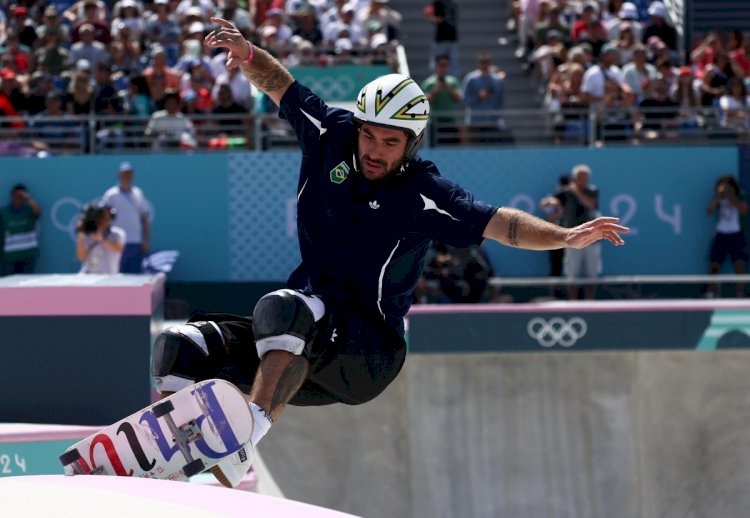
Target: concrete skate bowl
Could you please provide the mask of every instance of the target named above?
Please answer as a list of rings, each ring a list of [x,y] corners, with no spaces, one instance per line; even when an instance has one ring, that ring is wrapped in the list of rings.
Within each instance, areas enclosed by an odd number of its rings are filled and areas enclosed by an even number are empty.
[[[720,334],[744,333],[749,308],[723,304],[619,305],[593,307],[582,305],[524,305],[527,310],[496,308],[495,313],[439,313],[410,317],[410,355],[401,376],[377,399],[359,407],[288,408],[258,447],[271,474],[289,498],[368,517],[513,517],[605,518],[664,517],[745,517],[750,506],[750,397],[750,350],[733,347],[722,350]],[[533,318],[570,320],[577,317],[586,320],[587,333],[570,346],[543,347],[529,334],[528,324]],[[428,345],[441,352],[427,352]]]

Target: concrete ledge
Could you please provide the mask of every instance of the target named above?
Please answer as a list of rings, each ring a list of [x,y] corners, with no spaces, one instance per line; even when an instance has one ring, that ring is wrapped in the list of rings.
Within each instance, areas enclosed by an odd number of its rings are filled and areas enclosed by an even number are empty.
[[[144,315],[150,316],[163,300],[165,288],[165,275],[95,275],[57,274],[55,275],[15,275],[0,279],[0,316],[84,316],[116,315],[121,316]]]

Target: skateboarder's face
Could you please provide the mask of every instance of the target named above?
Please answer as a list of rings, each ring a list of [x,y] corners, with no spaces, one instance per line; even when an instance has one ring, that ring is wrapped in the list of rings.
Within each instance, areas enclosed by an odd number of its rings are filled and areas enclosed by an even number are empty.
[[[408,142],[408,138],[405,132],[401,130],[381,127],[363,123],[359,132],[358,141],[359,155],[358,157],[363,175],[369,180],[380,180],[388,176],[398,168],[404,156]]]

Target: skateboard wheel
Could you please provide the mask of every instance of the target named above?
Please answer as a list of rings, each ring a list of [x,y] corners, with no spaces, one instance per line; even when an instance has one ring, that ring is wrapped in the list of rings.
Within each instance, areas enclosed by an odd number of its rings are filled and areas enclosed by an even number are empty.
[[[195,459],[189,463],[184,466],[183,470],[186,477],[190,477],[198,474],[202,472],[206,469],[204,463],[201,459]]]
[[[157,418],[161,417],[168,414],[174,410],[173,402],[169,401],[165,401],[154,406],[152,411]]]
[[[77,449],[73,449],[65,452],[59,456],[59,459],[63,465],[63,466],[67,466],[81,459],[81,454]]]

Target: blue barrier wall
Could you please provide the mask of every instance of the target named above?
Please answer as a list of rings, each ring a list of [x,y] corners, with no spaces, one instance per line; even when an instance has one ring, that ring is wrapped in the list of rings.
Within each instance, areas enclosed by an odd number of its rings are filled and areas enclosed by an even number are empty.
[[[600,188],[600,209],[603,214],[617,216],[632,229],[631,235],[626,237],[627,247],[616,248],[608,244],[603,244],[603,274],[608,275],[635,274],[689,274],[706,273],[708,266],[708,250],[713,232],[713,220],[706,216],[706,207],[713,192],[714,181],[721,174],[738,174],[738,154],[736,148],[695,147],[689,148],[536,149],[484,150],[480,152],[468,150],[435,150],[422,154],[439,164],[444,175],[458,180],[482,199],[516,207],[543,216],[537,208],[540,198],[553,191],[559,175],[568,172],[576,163],[588,163],[593,171],[592,182]],[[506,276],[546,275],[548,271],[547,255],[508,248],[492,242],[487,247],[498,274]]]
[[[622,249],[604,244],[604,274],[630,274],[705,273],[713,223],[705,211],[717,175],[738,172],[738,151],[732,147],[664,148],[572,149],[466,149],[424,150],[421,155],[438,163],[444,175],[472,190],[478,198],[497,204],[514,206],[538,214],[538,199],[554,190],[558,176],[582,161],[593,168],[593,181],[600,189],[601,212],[621,217],[634,230]],[[297,152],[154,155],[128,156],[136,171],[136,181],[154,205],[153,249],[177,249],[182,253],[169,279],[183,281],[283,281],[299,259],[295,229],[296,185],[299,157]],[[116,182],[116,168],[122,156],[98,156],[39,159],[0,159],[0,193],[7,193],[14,183],[23,181],[44,208],[39,273],[77,272],[72,229],[80,204],[93,200]],[[506,276],[547,275],[547,254],[521,251],[490,243],[486,246],[498,274]]]
[[[127,157],[134,167],[136,184],[143,189],[154,208],[152,248],[156,250],[179,250],[182,254],[169,278],[184,280],[227,280],[229,276],[229,239],[227,199],[227,157],[223,155],[148,155]],[[116,172],[122,157],[110,156],[84,156],[41,159],[7,158],[0,159],[0,200],[9,200],[9,191],[14,183],[23,182],[44,210],[41,225],[41,253],[37,273],[70,273],[78,271],[80,265],[75,256],[75,224],[81,205],[96,199],[108,188],[117,183]]]

